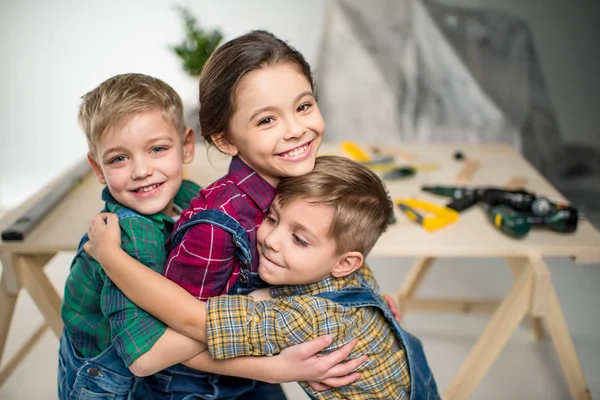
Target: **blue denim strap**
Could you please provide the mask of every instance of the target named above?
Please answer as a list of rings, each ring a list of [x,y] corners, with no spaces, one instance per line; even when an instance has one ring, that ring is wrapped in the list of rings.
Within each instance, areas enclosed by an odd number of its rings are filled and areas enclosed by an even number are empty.
[[[232,235],[232,239],[235,246],[235,256],[245,265],[251,270],[252,260],[249,239],[246,231],[237,220],[222,211],[214,209],[207,209],[197,213],[184,223],[177,228],[171,237],[171,248],[176,247],[183,239],[191,227],[197,224],[208,224],[216,226],[224,230]]]
[[[133,210],[126,208],[120,208],[114,213],[118,216],[119,220],[129,217],[138,217],[147,219],[146,217]],[[78,245],[78,249],[76,253],[76,257],[80,255],[84,251],[83,246],[90,240],[86,232],[81,239]],[[103,213],[110,212],[106,206],[105,206],[101,212]]]

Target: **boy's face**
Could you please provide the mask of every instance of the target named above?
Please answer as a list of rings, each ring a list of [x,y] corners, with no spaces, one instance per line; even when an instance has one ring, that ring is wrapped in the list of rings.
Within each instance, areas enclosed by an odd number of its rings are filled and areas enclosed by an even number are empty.
[[[336,243],[334,239],[328,235],[333,218],[334,210],[331,206],[309,203],[310,199],[297,199],[292,201],[284,207],[280,207],[277,197],[271,205],[268,216],[264,220],[258,229],[257,236],[259,260],[259,274],[264,281],[273,285],[300,285],[318,282],[330,276],[343,276],[350,273],[362,264],[362,257],[360,253],[350,252],[343,254],[337,254]]]
[[[298,176],[310,172],[314,167],[316,155],[322,141],[325,124],[313,95],[309,81],[298,70],[293,64],[284,63],[251,71],[243,77],[237,87],[235,101],[235,110],[229,120],[227,133],[213,135],[213,141],[221,151],[231,155],[238,155],[248,165],[273,186],[277,186],[281,177]],[[222,138],[215,141],[215,136]]]
[[[87,156],[101,184],[107,184],[112,195],[121,204],[142,214],[149,215],[161,212],[173,216],[173,200],[182,183],[183,165],[192,161],[194,154],[194,143],[193,132],[188,129],[183,139],[172,124],[165,120],[160,109],[134,115],[119,126],[111,128],[102,138],[97,146],[97,163],[91,156]]]

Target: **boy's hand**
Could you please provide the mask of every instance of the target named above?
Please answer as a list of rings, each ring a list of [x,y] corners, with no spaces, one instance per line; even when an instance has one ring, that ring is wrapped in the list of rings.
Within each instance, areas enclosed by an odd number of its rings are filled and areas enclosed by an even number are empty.
[[[279,361],[276,369],[278,376],[277,382],[306,381],[316,390],[320,391],[335,387],[345,386],[357,380],[361,376],[359,372],[352,372],[368,359],[365,355],[349,361],[343,362],[349,355],[356,344],[358,339],[353,340],[339,349],[327,355],[320,356],[316,354],[331,344],[331,336],[327,335],[302,344],[289,347],[273,358]]]
[[[382,294],[382,295],[394,317],[394,319],[398,322],[400,322],[401,316],[401,315],[396,302],[393,296],[389,294],[385,293]]]
[[[90,220],[88,228],[88,233],[89,241],[84,246],[84,250],[97,261],[102,265],[103,255],[121,246],[121,234],[117,215],[110,213],[99,213]]]

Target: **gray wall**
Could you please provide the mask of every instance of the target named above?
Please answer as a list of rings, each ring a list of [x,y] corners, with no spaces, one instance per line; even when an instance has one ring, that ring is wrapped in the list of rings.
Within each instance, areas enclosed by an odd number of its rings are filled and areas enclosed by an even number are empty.
[[[435,0],[441,3],[477,8],[482,7],[494,9],[522,19],[529,24],[533,37],[537,53],[546,81],[548,91],[554,106],[563,139],[567,141],[588,143],[600,148],[600,39],[600,2],[593,0]]]

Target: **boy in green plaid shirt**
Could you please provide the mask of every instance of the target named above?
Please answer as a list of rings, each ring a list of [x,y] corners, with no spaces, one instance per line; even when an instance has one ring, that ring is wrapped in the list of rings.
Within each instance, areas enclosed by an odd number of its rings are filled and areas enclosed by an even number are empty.
[[[362,377],[346,386],[318,391],[306,382],[299,383],[312,399],[439,399],[436,383],[429,368],[420,341],[401,328],[381,295],[378,285],[364,259],[386,228],[393,215],[393,205],[381,180],[366,167],[342,157],[324,156],[317,158],[313,171],[301,176],[282,179],[277,188],[277,195],[257,233],[260,277],[274,287],[253,291],[250,296],[226,295],[211,298],[205,303],[200,302],[180,287],[142,267],[119,249],[115,215],[98,215],[91,221],[89,232],[91,240],[85,249],[100,259],[107,273],[131,299],[178,331],[207,343],[213,358],[221,359],[242,356],[277,354],[288,347],[325,334],[333,336],[333,343],[324,352],[333,351],[357,337],[359,342],[348,358],[356,360],[367,354],[368,358],[358,369]],[[155,295],[148,295],[149,288],[159,289]]]
[[[348,373],[350,365],[331,368],[347,356],[349,348],[327,360],[314,360],[311,356],[328,344],[327,338],[300,346],[283,357],[243,357],[222,362],[211,359],[204,344],[174,331],[130,301],[108,277],[97,262],[81,249],[88,238],[84,235],[66,282],[61,314],[64,324],[59,353],[58,388],[60,399],[113,395],[115,399],[148,398],[143,381],[136,378],[191,359],[195,368],[216,373],[281,382],[300,379],[305,375],[314,380],[323,380]],[[176,92],[162,80],[139,74],[126,74],[112,77],[84,96],[79,112],[79,121],[86,135],[89,147],[88,159],[100,183],[107,185],[102,193],[106,211],[121,216],[119,228],[123,251],[157,273],[162,273],[166,257],[165,243],[181,210],[187,208],[191,199],[197,195],[200,186],[183,179],[183,165],[192,162],[194,155],[194,134],[184,123],[182,102]],[[239,378],[238,384],[253,386],[255,381]],[[289,373],[291,365],[298,366],[303,370]]]

